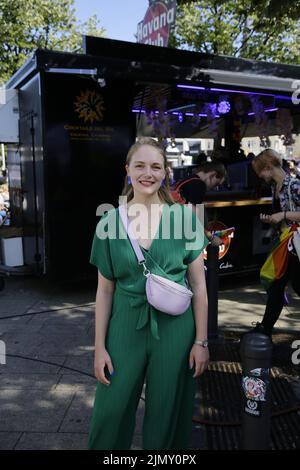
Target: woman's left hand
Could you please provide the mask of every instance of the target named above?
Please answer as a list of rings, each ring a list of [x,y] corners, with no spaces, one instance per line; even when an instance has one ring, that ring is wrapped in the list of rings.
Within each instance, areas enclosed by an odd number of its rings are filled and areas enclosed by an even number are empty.
[[[195,371],[193,376],[194,378],[199,376],[205,371],[208,366],[209,362],[209,351],[207,347],[202,347],[204,346],[194,344],[191,350],[189,360],[190,369],[195,368]]]
[[[284,212],[273,213],[272,215],[260,214],[260,220],[265,223],[276,224],[277,224],[283,221],[284,219]]]

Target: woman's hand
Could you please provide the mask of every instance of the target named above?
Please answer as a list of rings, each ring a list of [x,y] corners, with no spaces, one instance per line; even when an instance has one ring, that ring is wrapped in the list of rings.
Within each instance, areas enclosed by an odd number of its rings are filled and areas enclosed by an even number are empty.
[[[224,245],[224,241],[219,237],[215,235],[214,234],[211,241],[211,245],[217,247],[223,245]]]
[[[283,221],[284,219],[284,212],[280,212],[270,215],[264,214],[260,214],[260,220],[265,223],[273,224],[277,224]]]
[[[189,359],[189,363],[191,370],[194,365],[195,371],[195,372],[193,376],[194,378],[199,376],[205,371],[208,366],[209,362],[209,351],[207,347],[202,347],[204,346],[194,344],[191,350]]]
[[[95,376],[102,384],[106,385],[110,385],[110,381],[106,378],[105,373],[106,366],[108,370],[110,375],[114,375],[114,370],[111,359],[108,353],[104,347],[103,349],[95,351],[94,368]]]

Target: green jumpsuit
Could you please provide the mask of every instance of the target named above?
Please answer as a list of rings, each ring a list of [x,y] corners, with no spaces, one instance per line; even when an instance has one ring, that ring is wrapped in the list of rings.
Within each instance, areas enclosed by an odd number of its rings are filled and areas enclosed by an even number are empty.
[[[117,209],[113,209],[103,216],[96,228],[105,230],[109,221],[116,224],[119,230],[115,239],[109,235],[107,239],[100,239],[95,232],[90,260],[105,278],[115,281],[115,290],[113,296],[112,310],[106,337],[106,347],[112,361],[115,372],[110,379],[110,386],[106,386],[98,382],[97,386],[89,438],[88,448],[97,450],[130,449],[135,426],[135,416],[144,383],[145,383],[145,412],[143,426],[143,448],[151,450],[184,449],[188,448],[192,427],[195,386],[195,380],[192,376],[194,371],[189,369],[189,354],[195,338],[195,326],[192,306],[182,315],[174,317],[156,310],[146,301],[144,269],[138,263],[130,242],[127,237]],[[188,264],[197,258],[207,244],[206,238],[194,239],[192,249],[186,244],[187,240],[184,233],[180,238],[174,236],[176,223],[178,229],[178,220],[183,220],[183,215],[191,218],[193,230],[203,233],[203,228],[196,216],[190,208],[179,204],[169,205],[165,204],[163,210],[158,230],[148,251],[142,248],[148,269],[157,274],[166,273],[170,279],[184,285]],[[171,221],[169,239],[163,237],[164,223],[167,216]],[[192,241],[189,234],[188,243]]]

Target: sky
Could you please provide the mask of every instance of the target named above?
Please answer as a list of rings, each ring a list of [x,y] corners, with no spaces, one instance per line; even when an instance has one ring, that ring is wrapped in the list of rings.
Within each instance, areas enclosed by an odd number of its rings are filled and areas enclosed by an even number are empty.
[[[149,4],[148,0],[75,0],[74,4],[76,11],[76,16],[78,20],[83,21],[94,14],[98,16],[101,26],[106,29],[106,38],[136,42],[134,35],[137,30],[137,24],[143,20]]]

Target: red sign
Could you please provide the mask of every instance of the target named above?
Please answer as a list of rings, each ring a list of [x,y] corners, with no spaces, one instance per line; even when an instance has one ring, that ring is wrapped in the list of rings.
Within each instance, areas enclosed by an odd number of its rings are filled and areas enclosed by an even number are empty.
[[[166,4],[161,2],[153,3],[148,9],[143,21],[138,24],[137,37],[137,42],[140,43],[159,46],[167,47],[168,43],[171,26],[175,24],[176,12],[176,1],[172,1]]]

